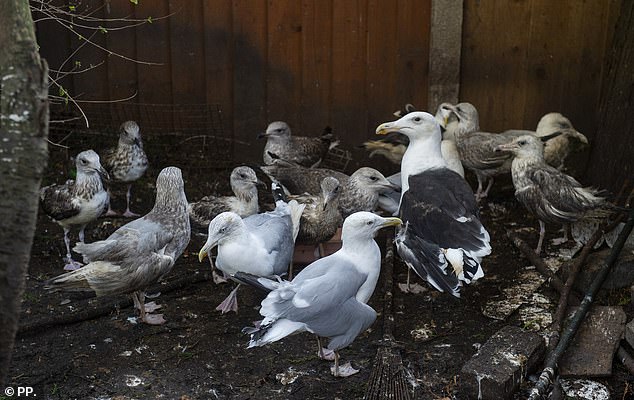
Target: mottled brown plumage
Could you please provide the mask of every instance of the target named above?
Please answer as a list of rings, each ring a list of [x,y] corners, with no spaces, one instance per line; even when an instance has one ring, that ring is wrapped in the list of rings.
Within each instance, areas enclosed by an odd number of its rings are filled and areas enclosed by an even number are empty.
[[[127,217],[139,216],[130,211],[130,197],[131,183],[139,179],[146,172],[148,165],[148,159],[144,151],[138,124],[134,121],[126,121],[121,124],[119,138],[117,147],[105,151],[103,157],[105,167],[114,182],[127,183],[126,206],[126,210],[123,215]],[[113,211],[109,203],[107,215],[119,215]]]
[[[64,233],[64,239],[67,251],[65,269],[76,269],[82,265],[73,260],[70,249],[70,240],[68,236],[71,226],[80,225],[79,239],[83,243],[85,226],[90,222],[97,219],[105,211],[108,200],[108,194],[103,187],[101,176],[108,177],[107,173],[101,165],[99,157],[93,150],[87,150],[78,154],[76,158],[76,165],[77,171],[76,180],[70,180],[62,185],[51,185],[40,189],[40,203],[45,213],[62,226]]]
[[[263,160],[266,165],[272,164],[274,160],[269,153],[273,153],[282,159],[290,161],[306,167],[313,167],[319,165],[322,160],[330,149],[338,145],[338,139],[337,141],[329,128],[326,128],[323,134],[319,137],[293,136],[290,128],[286,122],[281,121],[277,121],[269,124],[265,132],[259,135],[260,138],[267,138],[267,142],[264,149]]]
[[[188,210],[192,226],[196,231],[207,231],[210,222],[218,215],[223,212],[234,212],[243,218],[258,213],[259,209],[258,202],[257,185],[259,182],[255,173],[251,168],[244,166],[234,168],[229,179],[234,196],[206,196],[195,202],[191,202],[188,207]]]
[[[608,204],[603,197],[598,196],[598,191],[592,188],[584,187],[572,177],[547,164],[544,159],[544,147],[540,139],[532,135],[524,135],[515,139],[510,143],[500,146],[501,150],[510,152],[514,155],[511,171],[517,200],[531,213],[540,220],[540,237],[536,251],[540,253],[545,232],[544,222],[566,224],[585,218],[605,216],[605,209]]]
[[[79,270],[64,274],[52,279],[46,283],[45,288],[50,289],[93,291],[97,296],[116,294],[132,293],[135,304],[140,311],[142,320],[153,325],[165,322],[161,315],[148,315],[154,305],[144,305],[144,290],[170,272],[176,259],[182,254],[190,240],[190,225],[187,213],[187,203],[181,171],[175,167],[167,167],[159,174],[156,184],[156,200],[153,209],[143,217],[132,221],[118,229],[106,239],[89,244],[79,243],[73,249],[82,255],[88,264]]]
[[[300,230],[296,242],[306,244],[318,244],[329,240],[336,232],[342,223],[341,215],[338,209],[341,187],[339,181],[333,177],[325,177],[321,184],[321,194],[316,196],[307,194],[293,196],[289,196],[289,200],[295,200],[300,204],[304,204],[305,207],[300,220]]]

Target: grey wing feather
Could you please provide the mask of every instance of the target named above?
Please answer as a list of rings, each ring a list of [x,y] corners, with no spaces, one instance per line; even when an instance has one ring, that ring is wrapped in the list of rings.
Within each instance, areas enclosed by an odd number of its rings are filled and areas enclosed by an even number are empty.
[[[91,243],[78,243],[73,249],[82,255],[85,262],[90,262],[98,260],[119,263],[123,262],[130,263],[142,259],[151,253],[159,250],[163,248],[171,242],[174,236],[172,233],[160,224],[141,218],[122,226],[105,240]]]

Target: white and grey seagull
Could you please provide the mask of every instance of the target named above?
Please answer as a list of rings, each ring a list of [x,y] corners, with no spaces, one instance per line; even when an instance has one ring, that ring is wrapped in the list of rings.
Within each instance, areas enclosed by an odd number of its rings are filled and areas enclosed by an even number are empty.
[[[131,293],[135,306],[139,310],[142,321],[149,324],[161,324],[165,322],[161,314],[150,314],[161,306],[152,302],[145,304],[145,289],[165,276],[171,271],[177,258],[183,253],[190,240],[190,225],[187,213],[187,201],[184,190],[184,184],[180,169],[175,167],[167,167],[161,171],[156,182],[156,201],[151,211],[144,216],[125,224],[104,240],[88,244],[79,243],[73,249],[82,255],[87,265],[78,270],[63,274],[46,282],[45,289],[62,290],[91,291],[98,296]]]
[[[76,179],[67,181],[64,185],[51,185],[40,189],[40,203],[45,213],[62,226],[64,233],[64,240],[67,251],[64,270],[74,270],[83,265],[72,258],[69,235],[70,227],[76,225],[80,225],[79,241],[84,243],[84,231],[87,224],[95,220],[104,213],[108,203],[108,192],[103,188],[102,177],[108,178],[108,174],[101,165],[98,154],[91,149],[78,154],[75,161],[76,167]]]
[[[384,227],[398,225],[402,222],[397,218],[384,218],[370,212],[358,212],[348,217],[343,224],[341,249],[329,256],[319,259],[305,268],[291,281],[256,278],[255,282],[270,292],[261,304],[260,313],[264,318],[257,328],[245,328],[243,332],[250,334],[249,348],[269,344],[292,334],[302,332],[310,332],[318,336],[331,339],[326,349],[334,352],[335,365],[331,370],[335,376],[348,376],[358,372],[348,363],[343,366],[339,366],[339,351],[352,343],[358,335],[370,327],[378,315],[367,303],[372,295],[379,277],[381,262],[381,256],[379,247],[373,238],[377,231]]]
[[[484,275],[479,261],[491,252],[489,234],[480,222],[477,204],[471,188],[461,176],[447,168],[447,164],[441,153],[441,134],[440,127],[433,115],[425,112],[412,112],[396,121],[384,123],[377,127],[376,133],[380,134],[395,131],[405,134],[410,142],[401,162],[402,189],[399,213],[404,225],[399,231],[395,240],[398,253],[408,266],[437,289],[459,297],[462,282],[470,283]]]
[[[231,212],[224,212],[215,217],[209,224],[207,240],[199,252],[199,260],[202,261],[214,247],[218,246],[218,254],[216,260],[217,267],[224,273],[226,277],[233,278],[237,272],[241,272],[264,277],[280,276],[286,273],[291,264],[295,241],[299,229],[300,217],[304,208],[295,201],[285,202],[280,194],[282,190],[274,188],[274,196],[276,196],[276,208],[272,211],[260,214],[255,214],[242,219],[238,214]],[[237,291],[241,284],[238,280],[238,285],[216,309],[224,313],[231,311],[238,312]]]

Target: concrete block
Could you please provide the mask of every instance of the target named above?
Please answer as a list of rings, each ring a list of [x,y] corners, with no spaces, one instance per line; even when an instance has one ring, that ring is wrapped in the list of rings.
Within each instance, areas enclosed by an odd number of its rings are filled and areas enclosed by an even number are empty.
[[[480,349],[463,367],[461,373],[461,390],[468,398],[479,399],[510,399],[528,373],[533,372],[542,360],[545,350],[545,344],[541,336],[514,326],[506,326],[492,336]]]
[[[563,377],[604,377],[611,376],[613,356],[617,350],[625,329],[626,315],[621,307],[599,306],[594,306],[587,315],[574,339],[562,357],[559,363],[559,374]]]

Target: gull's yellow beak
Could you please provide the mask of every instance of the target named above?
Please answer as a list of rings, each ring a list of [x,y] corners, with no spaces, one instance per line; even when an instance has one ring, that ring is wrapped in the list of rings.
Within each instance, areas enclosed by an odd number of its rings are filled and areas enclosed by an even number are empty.
[[[208,254],[206,250],[203,247],[199,252],[198,254],[199,262],[202,262]]]
[[[394,217],[386,217],[385,219],[384,217],[384,222],[382,223],[382,227],[393,226],[398,226],[402,225],[402,221],[400,218]]]
[[[399,130],[399,127],[392,122],[388,122],[380,125],[376,128],[376,132],[374,132],[378,135],[385,135],[390,132],[394,132]]]

